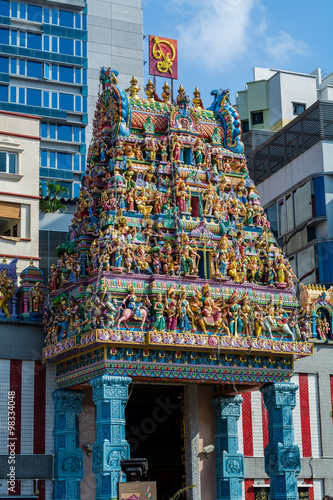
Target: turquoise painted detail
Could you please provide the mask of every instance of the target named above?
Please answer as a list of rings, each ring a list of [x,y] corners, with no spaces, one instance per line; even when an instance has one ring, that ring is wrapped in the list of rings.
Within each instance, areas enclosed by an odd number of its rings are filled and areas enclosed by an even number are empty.
[[[83,453],[79,446],[79,436],[78,417],[81,412],[83,393],[79,391],[65,390],[61,389],[54,392],[52,396],[54,401],[55,411],[54,441],[55,459],[55,477],[54,484],[53,499],[58,500],[70,499],[73,500],[80,500],[80,483],[83,477]]]
[[[273,383],[260,389],[263,395],[265,405],[268,411],[269,444],[265,447],[265,470],[270,478],[270,500],[298,500],[297,477],[301,469],[300,451],[298,446],[294,442],[294,438],[292,416],[292,410],[296,405],[296,393],[298,386],[291,383]]]
[[[242,500],[242,482],[244,478],[244,456],[238,451],[238,438],[237,421],[240,415],[243,398],[239,395],[227,397],[218,397],[214,399],[215,413],[215,432],[216,454],[216,464],[217,500]]]
[[[118,376],[103,375],[90,381],[93,391],[93,399],[96,405],[96,441],[93,447],[93,462],[92,469],[96,479],[96,500],[108,500],[111,498],[117,498],[117,485],[121,478],[120,473],[121,469],[120,464],[121,460],[129,457],[129,445],[125,438],[125,407],[128,397],[128,387],[131,382],[131,378]]]
[[[240,139],[241,131],[241,123],[238,112],[235,109],[229,102],[229,90],[213,90],[210,94],[214,96],[214,100],[211,106],[206,109],[213,111],[216,114],[224,129],[224,147],[235,153],[243,154],[244,150],[244,145]]]

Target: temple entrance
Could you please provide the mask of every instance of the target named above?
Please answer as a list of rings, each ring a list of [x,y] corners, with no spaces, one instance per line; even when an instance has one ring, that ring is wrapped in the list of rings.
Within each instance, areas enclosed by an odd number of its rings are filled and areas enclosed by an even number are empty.
[[[183,386],[134,384],[126,407],[126,436],[131,448],[131,458],[147,458],[149,467],[148,480],[157,481],[157,499],[162,500],[167,500],[183,487],[185,482],[184,434],[183,411]]]

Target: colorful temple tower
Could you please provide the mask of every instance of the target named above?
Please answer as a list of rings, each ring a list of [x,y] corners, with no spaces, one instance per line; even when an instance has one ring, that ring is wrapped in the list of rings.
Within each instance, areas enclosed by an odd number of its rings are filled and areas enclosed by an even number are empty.
[[[58,248],[59,262],[53,267],[49,286],[50,306],[44,317],[47,336],[43,356],[44,363],[56,363],[57,390],[54,395],[56,417],[54,434],[56,459],[54,499],[80,498],[80,482],[84,476],[82,452],[78,444],[80,412],[84,394],[90,391],[96,410],[94,425],[96,438],[92,451],[92,471],[96,478],[96,500],[117,498],[117,483],[123,480],[119,461],[130,456],[127,425],[129,388],[141,383],[142,399],[159,384],[184,388],[188,406],[183,425],[189,447],[185,447],[185,484],[200,486],[189,492],[189,499],[210,498],[203,490],[195,471],[199,451],[193,444],[196,438],[194,416],[198,403],[193,390],[200,384],[212,390],[212,414],[215,418],[216,494],[218,500],[241,500],[241,485],[244,474],[244,459],[238,448],[237,424],[240,414],[243,392],[261,388],[268,413],[269,444],[265,450],[266,472],[270,478],[271,500],[297,500],[297,476],[300,470],[299,449],[294,443],[291,411],[295,405],[296,386],[290,383],[295,358],[312,354],[307,313],[300,308],[295,295],[291,267],[274,240],[254,185],[249,177],[240,136],[241,131],[238,114],[230,104],[227,91],[213,91],[213,104],[205,110],[196,87],[192,103],[181,85],[175,103],[171,103],[167,82],[159,99],[150,80],[146,88],[147,99],[139,99],[137,81],[133,75],[128,95],[117,86],[117,72],[105,68],[101,72],[102,88],[95,113],[93,139],[89,150],[86,173],[66,243]],[[159,500],[168,498],[160,491]],[[166,414],[172,410],[164,404]]]

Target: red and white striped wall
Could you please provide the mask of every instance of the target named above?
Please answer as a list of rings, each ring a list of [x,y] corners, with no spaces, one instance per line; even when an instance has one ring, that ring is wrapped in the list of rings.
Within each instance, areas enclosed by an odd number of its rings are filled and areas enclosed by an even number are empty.
[[[56,389],[54,371],[54,365],[43,365],[38,361],[4,360],[0,360],[0,454],[6,453],[9,440],[7,420],[8,414],[8,391],[15,391],[15,433],[11,438],[16,438],[15,454],[53,454],[53,439],[54,413],[52,397],[52,392]],[[52,496],[52,480],[41,480],[37,482],[33,480],[17,481],[15,492],[10,492],[5,481],[1,481],[0,496],[5,494],[14,495],[32,494],[38,488],[40,500],[50,500]]]
[[[321,456],[321,443],[319,413],[318,386],[317,374],[296,374],[292,379],[293,383],[297,384],[299,388],[296,394],[297,405],[293,411],[294,433],[295,442],[300,447],[301,457],[312,457],[316,458]],[[264,406],[262,396],[259,391],[242,394],[243,400],[241,416],[238,422],[239,440],[239,449],[245,456],[252,457],[263,457],[265,448],[268,443],[268,422],[267,411]],[[313,486],[310,490],[311,493],[310,500],[321,500],[323,495],[322,490],[322,481],[310,481]],[[254,500],[254,496],[253,479],[246,479],[244,483],[243,492],[243,497],[247,500]],[[331,378],[331,384],[332,404],[333,402],[333,375]],[[263,478],[260,482],[265,482]]]

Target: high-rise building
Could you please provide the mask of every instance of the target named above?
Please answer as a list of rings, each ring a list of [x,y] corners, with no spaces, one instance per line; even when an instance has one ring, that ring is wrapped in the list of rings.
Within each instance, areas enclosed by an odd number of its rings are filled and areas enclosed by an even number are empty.
[[[88,101],[95,103],[98,91],[98,77],[100,66],[114,66],[123,73],[129,86],[130,71],[136,71],[139,85],[143,82],[143,48],[141,0],[126,2],[92,0],[88,7],[84,0],[74,0],[68,3],[49,0],[42,2],[35,0],[28,2],[0,0],[0,109],[10,111],[41,116],[41,136],[40,175],[42,181],[57,180],[67,191],[69,199],[78,196],[82,174],[85,168],[86,142],[86,126],[92,122],[92,113],[88,118]]]

